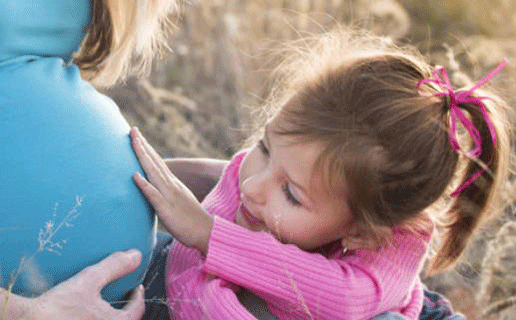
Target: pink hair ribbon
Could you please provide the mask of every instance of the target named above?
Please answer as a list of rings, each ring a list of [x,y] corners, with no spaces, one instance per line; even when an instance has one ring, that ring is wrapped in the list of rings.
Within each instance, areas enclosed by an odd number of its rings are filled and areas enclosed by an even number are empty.
[[[477,159],[482,153],[482,140],[479,132],[472,122],[463,112],[459,106],[461,104],[472,104],[478,106],[489,130],[494,147],[496,147],[497,142],[495,130],[482,99],[491,99],[488,97],[480,97],[472,96],[475,90],[481,87],[504,68],[508,62],[507,59],[503,59],[500,64],[485,77],[470,89],[466,91],[461,91],[455,92],[444,68],[439,67],[434,70],[431,78],[422,79],[417,84],[416,88],[419,90],[420,86],[427,83],[434,83],[443,90],[433,95],[441,97],[445,96],[449,99],[450,117],[450,126],[448,134],[449,141],[452,149],[458,152],[464,151],[457,138],[457,120],[461,122],[474,144],[474,149],[464,154],[469,158]],[[453,197],[456,196],[477,179],[482,174],[487,170],[483,168],[470,177],[449,195]]]

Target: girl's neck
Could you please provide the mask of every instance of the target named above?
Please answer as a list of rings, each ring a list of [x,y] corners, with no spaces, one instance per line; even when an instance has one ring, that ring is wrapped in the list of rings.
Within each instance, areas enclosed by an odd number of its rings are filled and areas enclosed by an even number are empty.
[[[431,235],[433,231],[435,225],[432,219],[428,213],[423,211],[406,221],[400,225],[395,227],[396,228],[407,231],[411,233],[427,234]]]

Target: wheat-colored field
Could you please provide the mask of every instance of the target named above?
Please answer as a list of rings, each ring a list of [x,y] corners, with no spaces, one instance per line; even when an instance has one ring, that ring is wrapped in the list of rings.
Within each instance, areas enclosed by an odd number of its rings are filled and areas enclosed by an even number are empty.
[[[419,48],[432,63],[445,66],[456,75],[454,81],[461,82],[463,74],[477,80],[506,56],[511,64],[491,83],[502,90],[501,94],[514,106],[514,63],[516,56],[516,2],[511,0],[323,0],[202,0],[182,3],[180,17],[175,18],[177,29],[170,42],[173,53],[166,53],[156,62],[149,79],[132,79],[125,84],[107,92],[120,104],[125,115],[132,124],[138,125],[164,157],[183,156],[227,158],[239,148],[250,132],[250,122],[255,116],[253,110],[263,102],[269,89],[268,77],[275,61],[267,58],[267,54],[283,42],[305,35],[314,35],[330,29],[337,23],[356,25],[401,42],[408,42]],[[516,319],[516,307],[510,305],[516,298],[516,220],[509,209],[499,213],[478,235],[460,264],[454,269],[439,275],[429,277],[423,274],[424,281],[430,288],[443,293],[452,300],[455,308],[472,319]],[[490,315],[480,316],[490,310]]]

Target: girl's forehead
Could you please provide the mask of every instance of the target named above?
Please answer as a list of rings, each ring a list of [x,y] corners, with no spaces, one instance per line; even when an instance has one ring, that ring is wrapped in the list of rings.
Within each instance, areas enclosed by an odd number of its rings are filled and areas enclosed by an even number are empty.
[[[295,130],[296,126],[291,120],[285,112],[281,112],[288,110],[285,108],[281,108],[283,109],[276,113],[273,117],[268,120],[264,126],[265,129],[269,129],[272,133],[289,132]],[[287,134],[283,136],[290,138],[288,139],[294,140],[292,136]],[[291,110],[293,109],[288,109]]]

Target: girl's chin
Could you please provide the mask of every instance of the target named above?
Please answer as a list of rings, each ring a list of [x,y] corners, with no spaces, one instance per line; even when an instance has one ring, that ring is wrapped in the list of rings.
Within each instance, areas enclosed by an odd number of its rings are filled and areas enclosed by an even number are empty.
[[[239,207],[236,214],[235,223],[249,230],[256,231],[261,231],[266,230],[266,225],[265,227],[264,223],[249,219],[250,218],[246,219],[245,214],[241,212],[241,207]]]
[[[250,227],[246,222],[239,210],[238,209],[235,219],[235,223],[238,225],[243,227],[247,229],[250,229]]]

